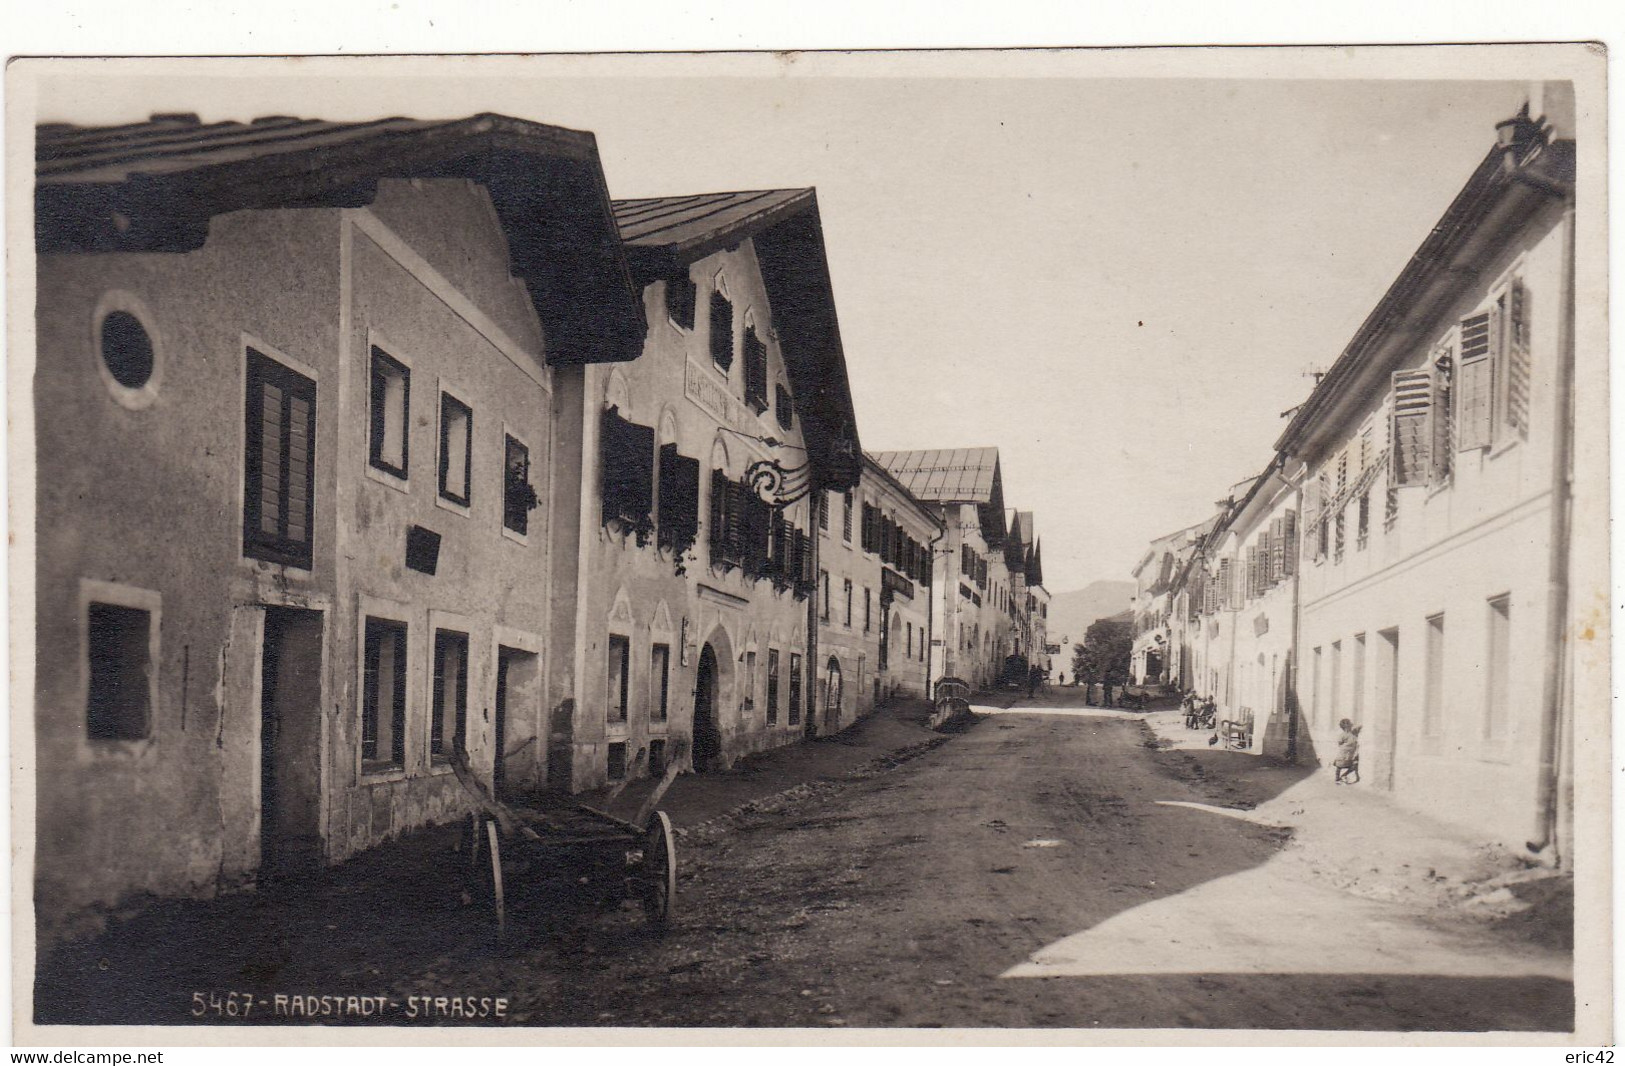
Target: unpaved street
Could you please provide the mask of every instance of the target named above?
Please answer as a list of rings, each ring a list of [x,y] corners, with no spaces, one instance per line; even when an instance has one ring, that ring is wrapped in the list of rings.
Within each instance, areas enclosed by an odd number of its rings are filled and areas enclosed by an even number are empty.
[[[632,908],[569,930],[540,930],[520,912],[507,945],[493,946],[487,915],[447,902],[450,893],[424,884],[413,898],[440,904],[391,916],[401,902],[355,895],[300,910],[303,927],[278,927],[275,968],[254,970],[267,944],[213,945],[213,963],[193,951],[183,972],[122,977],[150,988],[155,1006],[177,1000],[185,982],[409,995],[501,995],[510,999],[510,1023],[541,1025],[1176,1027],[1435,1029],[1567,1029],[1574,1009],[1569,981],[1537,970],[1505,977],[1507,951],[1483,929],[1442,928],[1440,916],[1412,916],[1276,875],[1287,831],[1171,802],[1249,808],[1302,781],[1308,769],[1270,768],[1240,752],[1159,750],[1139,716],[1090,716],[1063,693],[981,719],[963,734],[918,742],[854,775],[813,783],[696,827],[682,838],[679,912],[668,936],[652,939]],[[1375,914],[1392,940],[1446,943],[1459,957],[1422,952],[1391,968],[1361,940]],[[1303,953],[1269,940],[1273,906],[1290,910],[1290,921],[1329,931]],[[1256,973],[1214,972],[1214,958]],[[118,1003],[124,993],[106,987],[99,1003]],[[1351,965],[1338,963],[1345,940]]]
[[[1000,976],[1046,946],[1140,905],[1172,897],[1271,860],[1282,842],[1280,832],[1155,801],[1178,800],[1234,805],[1266,800],[1268,790],[1225,784],[1201,765],[1251,759],[1234,753],[1189,754],[1151,750],[1143,725],[1131,718],[1084,718],[1055,714],[1007,714],[985,719],[964,735],[887,773],[852,785],[830,798],[739,818],[734,828],[689,846],[682,921],[665,943],[600,958],[601,967],[521,998],[521,1016],[535,1021],[610,1024],[1354,1028],[1567,1028],[1572,1007],[1569,984],[1548,978],[1393,976],[1365,973],[1204,974],[1200,972],[1029,979]],[[1280,771],[1274,787],[1287,787],[1304,771]],[[1269,923],[1269,900],[1258,900],[1255,921]]]

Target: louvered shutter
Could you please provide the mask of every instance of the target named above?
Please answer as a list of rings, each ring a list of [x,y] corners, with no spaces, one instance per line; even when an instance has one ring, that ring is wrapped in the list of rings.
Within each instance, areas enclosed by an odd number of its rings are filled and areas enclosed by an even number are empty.
[[[1461,320],[1460,328],[1460,346],[1455,385],[1455,447],[1460,450],[1480,448],[1490,445],[1492,434],[1492,402],[1495,369],[1492,314],[1487,312]]]
[[[744,483],[730,480],[727,485],[728,499],[728,518],[729,536],[728,545],[731,559],[747,566],[753,561],[752,540],[757,513],[751,502],[756,497]]]
[[[1433,444],[1431,458],[1430,480],[1434,483],[1442,483],[1450,477],[1455,449],[1453,407],[1451,398],[1453,389],[1452,380],[1453,369],[1450,350],[1438,352],[1434,362],[1433,387]]]
[[[602,493],[603,517],[619,519],[635,524],[650,519],[653,503],[653,462],[655,450],[655,433],[652,427],[643,426],[621,419],[616,407],[605,409],[602,416],[601,455],[603,472]]]
[[[1297,512],[1289,509],[1283,517],[1283,576],[1289,577],[1297,572],[1297,557],[1299,552],[1297,522]]]
[[[1392,465],[1394,484],[1401,486],[1423,485],[1427,483],[1431,462],[1433,385],[1430,371],[1398,371],[1393,374]]]
[[[692,543],[697,533],[700,464],[698,460],[681,455],[673,443],[660,448],[659,489],[659,522],[661,542],[667,546]]]
[[[1531,361],[1527,292],[1521,280],[1514,280],[1510,288],[1510,305],[1505,334],[1505,352],[1503,361],[1507,374],[1504,424],[1508,430],[1523,438],[1527,438],[1529,429]]]

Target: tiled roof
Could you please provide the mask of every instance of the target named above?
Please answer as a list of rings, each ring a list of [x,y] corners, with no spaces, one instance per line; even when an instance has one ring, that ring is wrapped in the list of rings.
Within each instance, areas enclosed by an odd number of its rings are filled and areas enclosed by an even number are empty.
[[[351,123],[273,116],[246,122],[202,122],[194,115],[167,115],[109,128],[42,123],[36,130],[35,240],[40,253],[192,251],[206,243],[211,218],[231,211],[363,206],[372,202],[382,179],[457,178],[485,185],[509,240],[513,272],[527,282],[550,341],[549,358],[572,362],[621,361],[640,354],[644,328],[642,308],[614,222],[594,137],[586,133],[489,113],[446,121],[391,118]]]
[[[812,189],[729,192],[613,201],[613,209],[623,242],[629,246],[669,249],[689,247],[724,235],[734,239],[771,224],[786,213],[807,205],[815,195]]]
[[[919,499],[941,502],[993,503],[998,467],[998,448],[985,448],[877,452],[871,455]]]

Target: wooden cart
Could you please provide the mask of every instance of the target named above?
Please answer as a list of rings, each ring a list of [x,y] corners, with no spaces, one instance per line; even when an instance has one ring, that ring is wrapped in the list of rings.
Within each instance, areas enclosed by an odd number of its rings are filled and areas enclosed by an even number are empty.
[[[577,803],[544,810],[510,805],[497,800],[461,763],[456,765],[457,776],[479,807],[470,819],[468,870],[481,892],[493,903],[499,935],[505,935],[510,908],[524,912],[527,904],[539,904],[549,909],[615,909],[628,899],[639,901],[652,928],[663,933],[672,919],[676,894],[677,857],[672,823],[666,812],[654,809],[676,777],[683,752],[679,751],[656,787],[634,816],[624,819],[599,808]],[[631,778],[606,796],[605,807],[614,802]]]

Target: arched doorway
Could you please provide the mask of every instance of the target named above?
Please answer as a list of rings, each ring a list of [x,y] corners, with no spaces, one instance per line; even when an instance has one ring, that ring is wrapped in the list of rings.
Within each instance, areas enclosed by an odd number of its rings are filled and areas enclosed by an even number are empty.
[[[721,768],[721,738],[717,723],[718,691],[718,665],[717,656],[711,644],[707,642],[701,649],[697,666],[692,731],[692,762],[695,772],[706,772]]]

